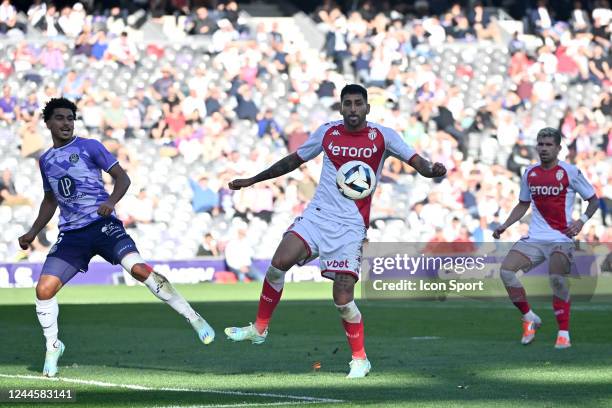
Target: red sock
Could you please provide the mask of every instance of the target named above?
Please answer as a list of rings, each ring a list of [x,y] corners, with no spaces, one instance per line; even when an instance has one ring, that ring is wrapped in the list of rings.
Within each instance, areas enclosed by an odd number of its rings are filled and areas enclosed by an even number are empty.
[[[344,327],[348,342],[352,351],[352,357],[355,359],[365,359],[366,355],[364,347],[364,330],[363,319],[361,319],[359,323],[350,323],[342,319],[342,323]]]
[[[569,330],[570,308],[571,304],[571,300],[565,301],[553,295],[553,308],[558,324],[559,330],[565,330],[565,331]]]
[[[271,286],[266,278],[264,281],[260,298],[257,316],[255,323],[256,328],[261,334],[267,328],[272,315],[282,295],[282,289],[279,293]]]
[[[523,287],[506,287],[510,299],[515,306],[520,310],[523,315],[529,312],[530,306],[528,302],[527,303],[526,293]]]

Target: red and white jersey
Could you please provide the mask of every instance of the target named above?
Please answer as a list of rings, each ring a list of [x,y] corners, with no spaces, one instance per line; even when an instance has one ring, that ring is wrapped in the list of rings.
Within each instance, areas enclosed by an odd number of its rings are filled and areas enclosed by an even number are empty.
[[[571,241],[563,232],[572,221],[572,215],[576,192],[586,201],[595,195],[594,189],[578,168],[560,160],[557,166],[548,170],[541,167],[540,163],[528,167],[522,177],[519,198],[521,202],[531,202],[532,216],[529,229],[529,238],[544,241],[556,242]]]
[[[358,160],[366,163],[375,171],[378,181],[386,157],[391,155],[403,161],[409,161],[416,153],[410,146],[405,143],[397,132],[391,129],[375,123],[367,122],[364,128],[356,132],[346,131],[342,120],[324,124],[311,134],[304,144],[298,148],[297,153],[302,160],[309,161],[324,151],[323,165],[319,183],[314,197],[304,214],[325,219],[329,219],[341,223],[368,227],[371,204],[371,200],[374,193],[363,199],[354,201],[346,198],[339,192],[336,183],[337,170],[345,163],[354,160]]]

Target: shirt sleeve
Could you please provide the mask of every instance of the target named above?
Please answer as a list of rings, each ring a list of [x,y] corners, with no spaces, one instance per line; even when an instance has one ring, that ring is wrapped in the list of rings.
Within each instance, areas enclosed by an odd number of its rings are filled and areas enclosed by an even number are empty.
[[[319,155],[323,151],[323,147],[322,143],[325,133],[329,126],[324,125],[321,126],[312,133],[310,135],[306,141],[298,148],[296,153],[303,161],[307,161],[312,159]]]
[[[531,169],[532,168],[527,168],[523,174],[521,178],[520,185],[519,200],[522,202],[531,202],[532,199],[528,183],[527,181],[528,173]]]
[[[91,140],[89,144],[87,149],[93,162],[101,169],[107,172],[116,164],[118,163],[118,160],[99,142],[95,140]]]
[[[593,187],[579,169],[576,169],[575,175],[571,178],[570,183],[571,187],[583,198],[581,199],[588,200],[596,194]]]
[[[414,149],[406,143],[404,141],[401,137],[395,130],[388,128],[383,128],[382,130],[385,141],[385,149],[393,156],[407,163],[416,153]]]
[[[42,179],[43,185],[43,190],[46,191],[52,191],[52,188],[49,182],[45,172],[44,169],[44,162],[41,160],[39,160],[39,167]]]

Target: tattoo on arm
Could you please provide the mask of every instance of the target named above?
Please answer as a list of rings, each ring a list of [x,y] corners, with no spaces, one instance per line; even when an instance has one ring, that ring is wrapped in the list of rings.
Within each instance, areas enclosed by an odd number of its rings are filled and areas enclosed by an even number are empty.
[[[304,162],[297,154],[296,152],[285,157],[271,166],[254,177],[255,182],[258,182],[278,177],[288,173],[298,168]]]

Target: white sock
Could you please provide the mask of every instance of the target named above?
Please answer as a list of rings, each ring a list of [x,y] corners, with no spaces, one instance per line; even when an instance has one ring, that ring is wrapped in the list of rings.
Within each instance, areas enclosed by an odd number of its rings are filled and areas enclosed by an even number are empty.
[[[349,323],[358,323],[362,320],[362,316],[354,301],[354,300],[344,305],[339,305],[335,304],[335,305],[339,312],[342,319],[343,320]]]
[[[58,302],[56,297],[52,297],[51,299],[45,300],[36,299],[36,311],[39,322],[43,329],[43,333],[46,339],[46,346],[47,350],[52,350],[55,348],[58,337],[58,325],[57,320],[59,312]]]
[[[281,292],[284,289],[285,275],[286,272],[279,269],[271,265],[270,265],[266,273],[266,279],[271,287],[277,292]]]
[[[527,321],[536,321],[540,318],[530,309],[528,312],[523,315],[523,319]]]
[[[569,335],[569,331],[565,330],[559,330],[558,332],[558,336],[567,338],[569,341],[570,336]]]
[[[196,312],[193,309],[185,299],[178,293],[164,276],[152,271],[148,278],[143,282],[155,296],[166,303],[176,311],[187,319],[190,323],[195,321],[200,318],[200,315]]]

